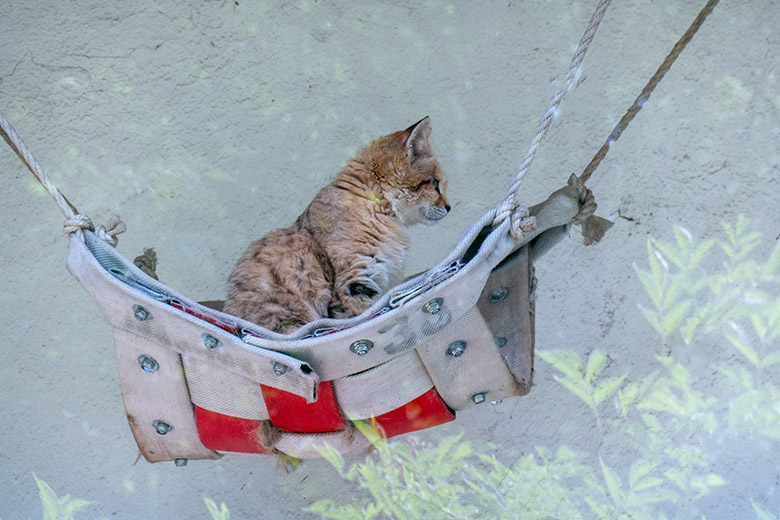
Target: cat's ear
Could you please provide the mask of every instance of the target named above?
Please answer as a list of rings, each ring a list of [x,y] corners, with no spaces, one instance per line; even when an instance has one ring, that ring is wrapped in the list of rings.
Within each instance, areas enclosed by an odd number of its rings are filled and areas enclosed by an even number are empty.
[[[428,142],[428,138],[431,132],[431,127],[430,116],[426,117],[409,127],[405,131],[409,136],[406,142],[406,153],[411,162],[418,156],[430,154],[431,149]]]

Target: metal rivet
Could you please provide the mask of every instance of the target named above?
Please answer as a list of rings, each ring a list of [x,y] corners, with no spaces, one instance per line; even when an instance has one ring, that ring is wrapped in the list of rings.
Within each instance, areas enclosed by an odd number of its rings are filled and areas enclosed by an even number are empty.
[[[370,340],[362,339],[357,341],[356,341],[350,345],[350,350],[354,353],[360,356],[367,354],[370,349],[375,345]]]
[[[467,347],[467,342],[459,340],[451,343],[448,347],[446,352],[448,356],[456,357],[460,357],[465,351]]]
[[[495,339],[496,345],[497,343],[498,348],[501,348],[505,346],[507,342],[507,339],[503,337],[496,336]]]
[[[204,345],[210,350],[216,349],[221,346],[222,342],[217,338],[209,334],[203,333],[202,337]]]
[[[141,368],[146,372],[151,374],[156,372],[158,370],[159,366],[158,362],[153,358],[145,355],[141,355],[138,359]]]
[[[145,321],[151,319],[151,315],[149,311],[143,307],[139,305],[134,305],[133,308],[134,313],[134,317],[139,321]]]
[[[278,362],[272,362],[273,368],[274,373],[278,376],[282,376],[288,370],[287,366]]]
[[[178,458],[174,460],[174,463],[176,467],[183,467],[187,465],[188,463],[188,459],[184,458]]]
[[[487,392],[478,392],[480,393],[476,393],[471,396],[471,400],[476,404],[478,404],[482,403],[486,401],[486,396]]]
[[[504,299],[507,295],[509,291],[507,287],[500,287],[493,290],[488,296],[488,300],[492,303],[496,303]]]
[[[422,308],[423,312],[434,315],[440,312],[443,302],[443,298],[435,298],[425,303]]]
[[[174,427],[169,424],[160,420],[155,420],[152,424],[156,431],[160,435],[165,435],[170,432]]]

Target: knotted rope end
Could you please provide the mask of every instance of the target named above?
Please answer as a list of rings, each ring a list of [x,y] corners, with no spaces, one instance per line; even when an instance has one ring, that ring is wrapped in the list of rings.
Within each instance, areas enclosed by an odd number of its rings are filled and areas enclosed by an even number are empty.
[[[595,215],[595,211],[597,207],[593,194],[585,185],[583,181],[573,173],[569,179],[568,183],[577,189],[578,196],[580,207],[580,212],[572,220],[572,224],[580,225],[585,246],[594,244],[600,241],[608,230],[612,227],[613,222],[601,217]]]
[[[118,240],[118,235],[126,231],[127,227],[118,215],[111,215],[107,226],[99,225],[95,226],[87,215],[77,214],[65,220],[63,231],[67,236],[80,230],[86,229],[94,231],[97,236],[113,247],[116,247]]]

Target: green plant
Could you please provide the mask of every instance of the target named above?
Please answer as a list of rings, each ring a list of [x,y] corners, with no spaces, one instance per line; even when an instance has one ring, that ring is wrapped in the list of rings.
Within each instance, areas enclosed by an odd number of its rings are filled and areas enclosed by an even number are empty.
[[[86,508],[91,503],[87,500],[71,498],[69,494],[59,498],[48,484],[33,474],[39,491],[39,495],[43,508],[43,520],[73,520],[74,514]]]
[[[212,499],[204,496],[204,501],[209,512],[213,520],[230,520],[230,514],[228,509],[225,503],[221,503],[219,507]]]
[[[74,514],[84,509],[92,503],[82,499],[71,498],[69,494],[60,498],[56,494],[46,482],[33,475],[36,481],[39,491],[39,495],[43,508],[43,520],[74,520]],[[230,520],[230,514],[227,507],[223,502],[218,507],[215,502],[209,498],[204,497],[204,501],[209,512],[213,520]]]
[[[308,510],[325,518],[348,520],[382,518],[411,519],[459,519],[484,518],[507,519],[519,518],[518,511],[523,511],[525,518],[564,518],[573,520],[583,518],[568,496],[568,488],[588,470],[581,462],[581,456],[564,447],[553,454],[542,448],[521,458],[509,468],[493,455],[494,447],[486,446],[478,453],[459,435],[446,438],[435,446],[423,443],[413,438],[406,441],[387,442],[372,431],[370,426],[357,421],[356,426],[375,444],[376,452],[365,461],[347,467],[342,457],[330,447],[323,449],[322,454],[336,469],[343,478],[368,491],[370,496],[340,506],[330,499],[317,501]]]
[[[537,355],[558,372],[554,378],[590,411],[603,442],[598,453],[579,452],[564,445],[552,450],[541,446],[509,465],[495,457],[496,448],[481,446],[478,451],[460,436],[451,437],[432,447],[414,440],[387,442],[373,436],[376,454],[368,460],[347,466],[334,450],[322,452],[342,477],[368,492],[366,497],[343,506],[323,499],[308,510],[333,519],[384,518],[457,518],[506,519],[510,518],[687,519],[723,513],[717,506],[719,490],[740,486],[746,496],[754,496],[754,482],[726,481],[735,468],[720,444],[745,450],[745,439],[754,438],[764,450],[780,451],[780,390],[775,373],[780,360],[780,242],[763,262],[756,259],[755,250],[763,243],[761,233],[750,231],[748,221],[740,216],[736,223],[722,223],[723,237],[698,242],[683,228],[674,228],[674,243],[649,238],[647,268],[634,267],[651,305],[640,305],[641,312],[659,335],[654,361],[628,373],[619,362],[598,349],[584,355],[572,350],[544,350]],[[777,504],[768,506],[761,499],[746,502],[758,520],[779,519]],[[748,449],[742,474],[750,474],[750,460],[758,448]],[[715,350],[724,354],[714,359],[730,359],[730,363],[712,361]],[[372,431],[364,425],[360,428],[371,437]]]

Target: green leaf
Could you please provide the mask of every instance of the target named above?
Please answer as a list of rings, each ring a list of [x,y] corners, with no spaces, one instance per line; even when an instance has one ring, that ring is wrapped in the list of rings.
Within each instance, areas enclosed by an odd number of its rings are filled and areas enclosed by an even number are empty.
[[[681,270],[685,268],[684,256],[687,256],[687,244],[684,249],[680,248],[680,253],[671,246],[661,241],[651,239],[654,247],[666,258]],[[674,229],[675,233],[677,233],[678,229]]]
[[[43,508],[43,516],[44,520],[58,520],[59,499],[49,485],[44,481],[39,479],[34,475],[39,491],[39,495]]]
[[[762,278],[768,278],[772,277],[777,274],[777,273],[780,268],[780,241],[778,241],[772,251],[769,258],[766,263],[761,268],[761,272]]]
[[[715,474],[708,474],[705,478],[705,482],[707,486],[714,487],[722,486],[727,484],[727,482],[721,475]]]
[[[690,345],[695,336],[699,326],[701,322],[701,318],[698,316],[690,316],[685,322],[685,324],[680,327],[680,333],[683,340],[686,345]]]
[[[39,491],[39,495],[43,508],[43,520],[72,520],[73,514],[84,509],[91,504],[89,501],[78,499],[71,499],[70,495],[66,495],[59,499],[50,486],[44,481],[33,474]]]
[[[663,336],[664,334],[664,329],[661,327],[658,315],[656,312],[650,310],[645,308],[641,305],[637,305],[646,319],[651,325],[657,333]]]
[[[221,503],[219,508],[213,500],[207,497],[204,497],[204,501],[208,510],[211,515],[213,520],[230,520],[230,514],[227,507],[225,503]]]
[[[678,300],[681,292],[685,289],[683,280],[678,277],[670,278],[662,303],[662,308],[665,309],[671,308]]]
[[[623,495],[619,476],[615,473],[606,465],[600,456],[599,459],[606,486],[614,503],[618,504],[622,501]]]
[[[640,460],[636,460],[631,466],[629,470],[629,488],[634,489],[639,481],[647,476],[657,467],[659,463],[650,461]]]
[[[589,406],[595,406],[592,402],[590,393],[588,392],[588,388],[579,380],[575,380],[568,378],[560,378],[556,377],[555,379],[561,384],[573,393]]]
[[[757,335],[759,339],[764,340],[766,336],[768,331],[768,327],[765,320],[763,316],[754,313],[750,316],[751,322]]]
[[[780,520],[780,513],[774,514],[767,508],[756,503],[752,503],[752,506],[756,515],[757,520]]]
[[[780,363],[780,352],[774,352],[769,354],[762,359],[760,363],[760,368],[768,368],[779,363]]]
[[[585,383],[592,384],[595,378],[599,375],[606,365],[608,359],[606,354],[597,349],[592,351],[588,357],[588,361],[585,373]]]
[[[689,309],[692,303],[692,299],[687,299],[673,307],[664,315],[664,324],[663,326],[664,336],[667,336],[677,329],[682,321],[686,316]]]
[[[570,378],[578,380],[582,377],[582,367],[580,361],[580,356],[576,352],[569,350],[562,350],[546,351],[537,351],[537,355],[552,366]]]
[[[621,408],[621,410],[624,416],[627,415],[629,406],[634,403],[635,403],[638,398],[639,394],[639,385],[636,383],[629,383],[623,390],[618,393],[618,398]]]
[[[733,346],[746,358],[750,361],[753,365],[758,366],[760,365],[760,359],[758,354],[753,348],[740,338],[732,334],[726,334],[726,337]]]
[[[609,379],[598,385],[593,394],[594,405],[599,405],[622,384],[626,377],[625,375]]]
[[[695,269],[698,265],[706,256],[714,245],[715,244],[714,240],[707,240],[698,246],[695,250],[690,259],[688,269],[691,270]]]
[[[323,447],[315,445],[315,448],[322,457],[335,468],[342,477],[345,477],[344,472],[344,461],[340,453],[328,443],[324,443]]]

